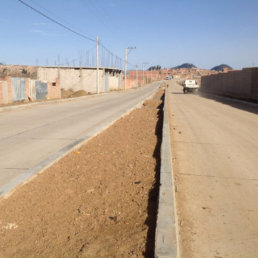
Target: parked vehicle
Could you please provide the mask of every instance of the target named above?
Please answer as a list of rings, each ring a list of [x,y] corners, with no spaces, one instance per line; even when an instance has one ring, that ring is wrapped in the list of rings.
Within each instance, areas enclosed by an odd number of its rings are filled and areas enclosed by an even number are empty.
[[[183,84],[183,92],[185,93],[190,92],[194,92],[198,91],[199,87],[199,86],[196,80],[185,80]]]

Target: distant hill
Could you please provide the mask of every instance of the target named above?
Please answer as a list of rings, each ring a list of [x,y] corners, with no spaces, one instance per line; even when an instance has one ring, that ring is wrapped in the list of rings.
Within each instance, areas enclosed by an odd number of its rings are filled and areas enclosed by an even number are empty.
[[[188,69],[193,68],[198,68],[196,66],[190,63],[184,63],[184,64],[171,68],[173,69],[188,68]]]
[[[225,69],[232,70],[232,66],[231,68],[230,66],[225,64],[221,64],[221,65],[216,66],[211,69],[212,70],[219,71],[217,72],[222,71]]]

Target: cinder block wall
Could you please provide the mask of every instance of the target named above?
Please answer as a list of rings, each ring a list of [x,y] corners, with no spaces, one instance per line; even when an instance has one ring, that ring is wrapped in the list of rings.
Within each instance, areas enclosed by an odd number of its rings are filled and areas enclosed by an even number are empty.
[[[239,71],[231,71],[226,73],[222,73],[214,75],[204,76],[201,77],[201,91],[213,94],[228,96],[243,99],[258,100],[258,68],[246,68]]]
[[[119,79],[119,75],[120,77],[119,73],[109,73],[109,90],[114,90],[118,89]]]
[[[62,67],[58,68],[40,67],[38,69],[37,78],[42,81],[53,82],[58,78],[59,79],[60,87],[61,89],[77,91],[80,90],[84,90],[91,93],[96,93],[97,91],[96,73],[97,73],[96,69],[86,68],[71,68],[67,67],[67,68]],[[117,76],[118,72],[112,73],[108,72],[109,80],[109,89],[119,89],[119,76]],[[102,67],[99,71],[99,92],[105,92],[105,73],[108,73]]]
[[[90,93],[96,93],[97,90],[96,85],[96,69],[88,68],[59,67],[38,67],[37,78],[42,81],[50,82],[54,82],[59,77],[60,87],[61,89],[77,91],[80,90],[84,90]],[[107,68],[99,68],[99,92],[106,92],[107,88],[109,90],[124,89],[124,75],[118,70]],[[161,71],[144,71],[144,83],[143,80],[143,74],[141,70],[138,70],[138,85],[137,82],[137,78],[136,71],[129,71],[127,78],[127,82],[126,89],[133,88],[143,85],[152,81],[160,80],[166,77],[166,69],[164,73]],[[108,81],[108,86],[106,89],[106,81]],[[106,76],[108,76],[108,80],[106,80]]]
[[[51,67],[46,68],[42,67],[38,67],[37,72],[37,79],[38,79],[42,81],[49,82],[55,82],[58,77],[58,68],[49,68]]]

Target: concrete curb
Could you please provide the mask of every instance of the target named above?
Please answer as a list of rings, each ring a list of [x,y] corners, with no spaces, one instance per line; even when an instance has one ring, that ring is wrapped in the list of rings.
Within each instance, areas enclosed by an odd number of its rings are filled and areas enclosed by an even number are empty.
[[[159,198],[159,202],[157,219],[155,241],[155,258],[173,258],[178,257],[177,230],[176,225],[175,212],[175,199],[174,188],[172,162],[170,139],[169,121],[168,117],[167,90],[165,92],[165,96],[163,112],[163,128],[162,132],[161,155],[160,180]]]
[[[90,133],[59,150],[59,151],[47,158],[32,168],[28,170],[11,180],[11,181],[0,188],[0,199],[7,199],[17,190],[25,184],[31,181],[37,176],[45,171],[49,167],[71,152],[79,148],[89,140],[96,136],[116,122],[116,121],[132,112],[133,110],[142,106],[144,101],[148,99],[152,98],[160,86],[161,84],[160,82],[155,89],[145,98],[131,108],[125,110],[123,114],[117,117],[110,121],[105,122],[105,123],[98,127]]]

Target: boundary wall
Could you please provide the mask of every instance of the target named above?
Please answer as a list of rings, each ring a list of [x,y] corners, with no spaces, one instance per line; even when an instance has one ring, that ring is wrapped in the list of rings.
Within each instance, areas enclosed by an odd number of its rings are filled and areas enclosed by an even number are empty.
[[[215,75],[203,76],[201,78],[201,86],[200,88],[201,92],[209,93],[219,95],[248,100],[258,101],[258,67],[253,68],[245,68],[239,71],[232,71],[225,73],[220,73]]]
[[[96,74],[96,68],[90,67],[37,67],[37,79],[44,81],[54,81],[58,78],[60,82],[60,88],[66,90],[74,90],[72,91],[84,90],[89,93],[97,93]],[[107,92],[115,90],[136,88],[157,81],[162,80],[166,76],[165,72],[163,75],[160,71],[152,71],[132,70],[128,71],[127,75],[126,86],[125,85],[124,75],[121,69],[100,67],[99,70],[99,92]]]
[[[57,99],[61,98],[61,94],[60,85],[58,79],[54,81],[50,82],[43,82],[39,80],[34,80],[29,78],[17,77],[13,77],[7,76],[0,79],[0,105],[3,105],[21,101],[30,101],[46,99]]]
[[[96,68],[74,67],[38,67],[37,72],[37,79],[44,81],[54,81],[58,79],[60,83],[60,88],[66,90],[71,90],[76,91],[83,90],[89,93],[97,93],[97,73]],[[122,74],[121,70],[117,69],[107,68],[100,68],[98,74],[99,88],[99,92],[107,92],[111,90],[119,90],[122,86]]]

